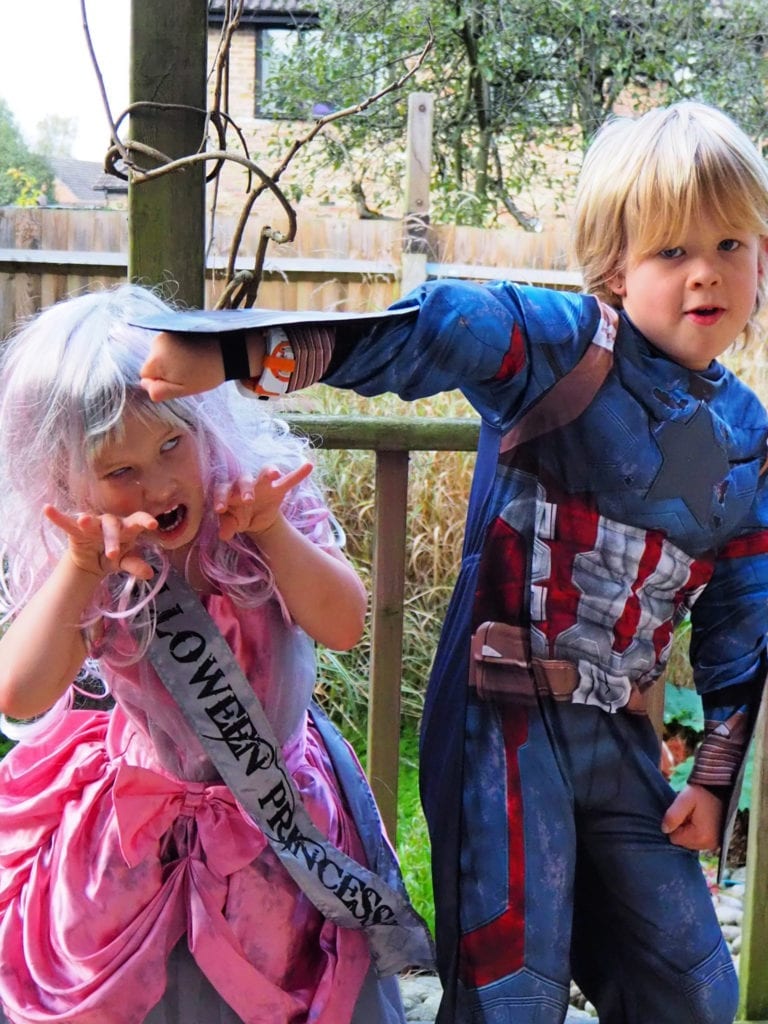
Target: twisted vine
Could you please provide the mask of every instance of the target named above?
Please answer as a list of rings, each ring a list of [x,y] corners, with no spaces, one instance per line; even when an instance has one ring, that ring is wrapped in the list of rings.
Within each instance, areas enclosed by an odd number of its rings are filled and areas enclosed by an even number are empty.
[[[298,153],[332,122],[361,113],[388,94],[401,89],[421,67],[434,42],[433,30],[428,25],[428,37],[421,50],[402,58],[405,69],[397,79],[358,103],[315,119],[306,132],[295,139],[270,173],[252,159],[245,135],[228,112],[229,61],[233,36],[240,22],[245,0],[226,0],[222,28],[210,75],[212,81],[210,105],[204,109],[178,104],[136,101],[114,118],[88,25],[86,0],[80,0],[83,29],[110,131],[111,143],[105,157],[105,171],[134,184],[141,184],[203,162],[212,165],[206,172],[206,182],[213,182],[215,190],[211,216],[215,219],[220,172],[227,162],[239,164],[248,170],[247,191],[228,250],[224,289],[214,308],[249,308],[254,304],[263,275],[265,259],[270,242],[281,244],[293,241],[297,230],[297,213],[278,182]],[[197,151],[174,159],[139,140],[123,140],[119,130],[129,116],[138,111],[143,113],[194,112],[204,116],[204,125]],[[256,202],[266,192],[272,192],[286,217],[286,226],[281,230],[266,225],[262,227],[252,269],[236,271],[236,263],[248,219]],[[228,143],[228,131],[235,135],[237,148],[232,150]],[[209,148],[212,133],[216,141],[216,148]]]

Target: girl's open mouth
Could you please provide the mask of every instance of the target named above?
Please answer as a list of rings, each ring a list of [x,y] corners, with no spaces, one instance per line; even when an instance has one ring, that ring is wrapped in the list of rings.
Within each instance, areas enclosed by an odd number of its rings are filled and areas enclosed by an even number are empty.
[[[157,514],[156,517],[159,532],[165,534],[173,532],[181,526],[185,520],[187,511],[186,506],[181,504],[165,512]]]

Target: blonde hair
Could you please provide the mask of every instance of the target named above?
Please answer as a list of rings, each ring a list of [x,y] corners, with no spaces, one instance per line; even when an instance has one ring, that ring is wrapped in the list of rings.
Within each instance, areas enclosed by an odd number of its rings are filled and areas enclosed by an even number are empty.
[[[768,237],[768,167],[747,135],[725,113],[701,103],[683,102],[663,108],[654,109],[635,119],[622,117],[610,120],[600,130],[586,153],[577,190],[574,229],[574,251],[584,278],[586,290],[615,307],[622,303],[607,284],[625,267],[629,237],[639,259],[659,251],[680,239],[702,210],[735,229]],[[764,300],[768,281],[765,273],[760,276],[755,312],[744,330],[746,341],[754,334],[756,313]]]

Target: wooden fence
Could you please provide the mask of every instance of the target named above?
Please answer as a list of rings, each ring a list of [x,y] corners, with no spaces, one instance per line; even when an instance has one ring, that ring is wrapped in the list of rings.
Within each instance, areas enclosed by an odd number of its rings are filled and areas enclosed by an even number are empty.
[[[114,284],[125,279],[127,268],[127,212],[111,210],[29,209],[0,207],[0,337],[6,336],[16,321],[66,296],[92,286]],[[382,309],[400,296],[404,241],[401,221],[390,220],[363,221],[328,218],[302,219],[294,243],[270,250],[258,299],[259,305],[276,309],[314,308],[359,311]],[[429,229],[423,264],[425,277],[455,276],[483,280],[503,277],[555,286],[578,287],[579,276],[568,270],[564,234],[555,230],[535,235],[516,230],[490,231],[464,227],[442,226]],[[219,217],[209,246],[206,305],[212,306],[221,290],[226,249],[231,233],[231,222]],[[253,218],[244,237],[237,269],[251,268],[261,225]]]
[[[376,525],[368,769],[386,821],[393,834],[396,818],[406,506],[409,451],[422,450],[473,450],[478,428],[474,421],[385,421],[376,423],[303,417],[303,425],[326,447],[373,449],[376,453]],[[126,276],[127,214],[113,211],[25,210],[0,208],[0,338],[5,336],[16,321],[69,294],[98,284],[114,284]],[[395,221],[342,221],[332,219],[303,222],[295,243],[269,259],[258,304],[277,309],[324,308],[358,311],[383,308],[400,295],[402,244],[401,224]],[[465,228],[431,229],[424,264],[425,277],[450,276],[481,280],[502,278],[566,288],[579,287],[579,276],[568,270],[561,234],[527,235],[518,231],[488,232]],[[747,899],[740,966],[742,992],[739,1024],[768,1024],[768,972],[764,954],[768,943],[768,768],[762,740],[767,727],[765,707],[761,714],[754,772],[747,869]],[[208,301],[211,305],[221,284],[218,275],[224,261],[214,239],[208,263]]]

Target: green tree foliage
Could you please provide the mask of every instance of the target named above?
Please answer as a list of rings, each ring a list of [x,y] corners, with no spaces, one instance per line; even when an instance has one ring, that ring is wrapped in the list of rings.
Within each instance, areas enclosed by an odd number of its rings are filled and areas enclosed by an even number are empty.
[[[38,197],[44,192],[52,192],[53,173],[45,158],[32,152],[26,144],[10,109],[5,101],[0,98],[0,206],[8,205],[36,203]]]
[[[504,207],[526,228],[536,224],[522,209],[540,187],[567,198],[583,147],[608,115],[691,97],[714,103],[729,111],[755,138],[766,132],[766,45],[768,38],[768,8],[763,0],[354,0],[319,0],[320,31],[302,32],[288,57],[276,62],[269,102],[286,115],[307,117],[356,104],[398,74],[426,40],[429,23],[436,42],[413,87],[435,94],[433,218],[448,221],[488,225]],[[400,183],[407,104],[405,95],[393,94],[368,109],[363,116],[341,119],[322,136],[317,152],[320,167],[347,170],[351,184]]]

